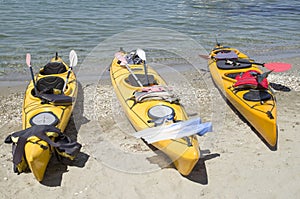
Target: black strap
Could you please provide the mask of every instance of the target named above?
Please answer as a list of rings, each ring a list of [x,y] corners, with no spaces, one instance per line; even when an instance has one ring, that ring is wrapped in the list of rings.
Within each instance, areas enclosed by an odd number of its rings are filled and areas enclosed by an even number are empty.
[[[51,125],[35,125],[31,127],[14,133],[10,135],[5,139],[5,143],[12,143],[12,141],[11,137],[19,137],[15,151],[13,153],[13,163],[18,164],[22,161],[22,156],[24,155],[25,145],[27,141],[28,137],[35,136],[45,141],[50,145],[59,149],[60,150],[65,152],[71,155],[74,155],[74,153],[78,153],[81,147],[80,143],[74,142],[73,142],[57,128]],[[53,132],[58,133],[58,141],[54,142],[47,136],[46,132]]]
[[[19,137],[18,142],[14,151],[13,152],[13,162],[15,165],[19,164],[22,160],[23,153],[25,145],[27,141],[27,139],[23,137]]]

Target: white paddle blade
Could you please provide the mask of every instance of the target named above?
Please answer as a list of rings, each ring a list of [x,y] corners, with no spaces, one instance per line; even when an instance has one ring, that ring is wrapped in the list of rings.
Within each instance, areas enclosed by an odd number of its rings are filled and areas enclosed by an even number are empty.
[[[31,67],[31,57],[30,53],[27,53],[26,56],[26,63],[28,67]]]
[[[136,51],[137,55],[144,61],[146,61],[146,55],[144,50],[138,48]]]
[[[129,64],[128,63],[124,56],[123,56],[121,52],[116,52],[118,53],[115,53],[116,60],[117,59],[122,62],[120,63],[123,65]]]
[[[78,61],[77,55],[75,51],[73,50],[71,50],[69,55],[70,65],[72,67],[76,66]]]
[[[209,122],[205,123],[201,123],[201,122],[200,118],[194,118],[196,119],[192,119],[185,121],[180,122],[165,126],[160,126],[147,129],[137,132],[133,135],[137,138],[142,138],[149,144],[163,140],[174,139],[178,139],[180,138],[197,134],[201,136],[208,132],[212,132],[212,124]]]

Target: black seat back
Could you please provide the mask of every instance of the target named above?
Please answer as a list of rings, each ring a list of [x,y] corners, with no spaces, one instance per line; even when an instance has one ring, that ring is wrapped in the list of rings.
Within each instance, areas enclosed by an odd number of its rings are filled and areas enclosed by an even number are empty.
[[[64,83],[65,82],[63,78],[52,76],[47,76],[49,77],[45,77],[38,80],[36,84],[37,84],[37,89],[39,92],[43,92],[43,91],[56,89],[61,90],[63,89]]]
[[[64,64],[60,62],[50,62],[46,64],[43,69],[40,73],[43,75],[59,74],[62,73],[66,72],[67,70]]]

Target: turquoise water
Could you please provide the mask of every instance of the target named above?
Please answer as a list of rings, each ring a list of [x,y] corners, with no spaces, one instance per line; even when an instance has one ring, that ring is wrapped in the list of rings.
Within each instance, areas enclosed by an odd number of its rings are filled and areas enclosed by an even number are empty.
[[[237,1],[217,0],[208,1],[204,0],[177,1],[173,0],[164,1],[160,0],[154,2],[146,0],[132,1],[99,1],[77,0],[60,2],[51,0],[43,1],[26,0],[6,1],[2,0],[0,8],[0,78],[7,78],[7,74],[11,74],[16,71],[21,73],[27,71],[25,64],[25,55],[28,51],[32,54],[33,64],[37,67],[45,64],[56,51],[67,57],[69,50],[75,49],[82,61],[93,48],[106,39],[124,31],[136,28],[153,27],[169,29],[185,34],[196,41],[209,51],[215,43],[216,34],[220,42],[240,49],[255,57],[260,57],[264,59],[275,59],[294,57],[300,54],[300,2],[296,0],[285,1],[273,0],[241,0]]]

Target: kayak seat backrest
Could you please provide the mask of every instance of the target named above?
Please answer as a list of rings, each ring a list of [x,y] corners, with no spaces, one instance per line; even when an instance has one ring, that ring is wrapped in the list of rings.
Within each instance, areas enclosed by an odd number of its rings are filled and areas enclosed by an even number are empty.
[[[252,67],[250,66],[253,64],[249,63],[235,63],[233,59],[233,62],[227,60],[223,60],[223,59],[221,60],[217,60],[217,67],[220,69],[225,69],[223,70],[232,69],[239,69]]]
[[[72,104],[75,101],[72,97],[64,95],[62,91],[65,82],[62,78],[53,76],[47,76],[37,81],[37,89],[39,93],[38,96],[41,100],[42,98],[42,103],[52,103],[55,105],[63,105],[67,106]]]
[[[143,86],[156,85],[157,85],[157,84],[156,80],[155,80],[153,75],[148,75],[149,85],[147,84],[147,80],[145,75],[143,74],[135,74],[138,79],[142,84]],[[125,80],[125,82],[131,85],[132,86],[136,87],[140,87],[138,83],[135,79],[131,73]]]
[[[53,76],[50,76],[42,78],[37,81],[37,90],[40,92],[50,91],[54,89],[61,90],[63,89],[64,83],[65,82],[63,78]]]
[[[266,101],[272,98],[272,95],[268,92],[265,90],[254,90],[254,89],[247,92],[243,95],[243,99],[245,100],[252,101]]]
[[[48,63],[47,63],[41,71],[40,73],[43,75],[59,74],[62,73],[66,72],[67,70],[65,66],[62,62],[50,62]]]

